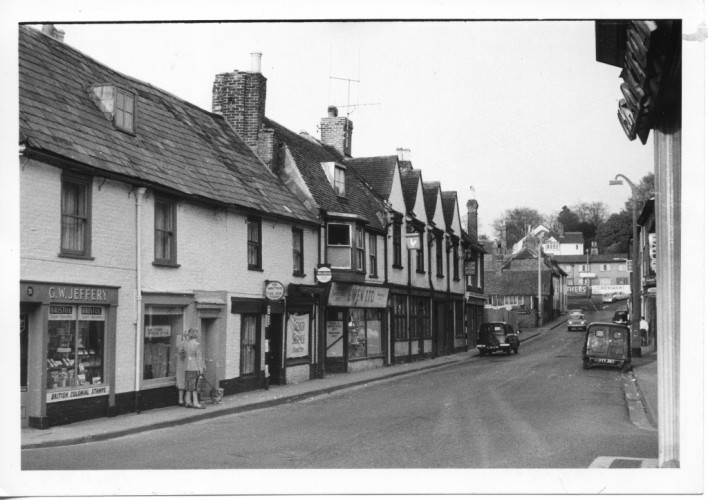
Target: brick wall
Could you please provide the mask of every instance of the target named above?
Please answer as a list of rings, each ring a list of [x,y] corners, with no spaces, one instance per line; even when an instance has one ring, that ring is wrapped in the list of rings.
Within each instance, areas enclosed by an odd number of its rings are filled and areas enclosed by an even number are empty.
[[[240,136],[254,151],[258,144],[258,133],[261,126],[265,111],[266,95],[266,79],[262,74],[238,71],[230,73],[217,74],[213,85],[212,96],[212,111],[223,115]]]
[[[351,157],[352,145],[353,124],[347,117],[326,117],[321,119],[320,129],[322,142],[328,145],[332,146],[345,156]]]

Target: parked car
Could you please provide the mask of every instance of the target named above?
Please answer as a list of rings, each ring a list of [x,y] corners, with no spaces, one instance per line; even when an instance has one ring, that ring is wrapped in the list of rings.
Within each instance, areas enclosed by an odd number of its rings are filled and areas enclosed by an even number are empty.
[[[618,292],[619,293],[614,293],[612,296],[614,301],[626,300],[629,299],[629,294]]]
[[[614,323],[626,325],[630,324],[629,323],[629,312],[625,310],[619,310],[614,313],[612,321]]]
[[[583,369],[587,369],[595,365],[618,366],[625,372],[631,368],[630,330],[627,326],[615,323],[596,322],[590,324],[587,328],[585,339],[582,350]]]
[[[480,325],[477,347],[481,356],[495,352],[502,351],[509,356],[513,350],[514,354],[518,354],[520,330],[515,332],[511,324],[504,322],[491,322]]]
[[[573,313],[568,320],[567,327],[567,331],[578,330],[585,331],[587,324],[584,314],[580,313]]]
[[[603,294],[602,298],[602,302],[605,303],[612,303],[614,299],[613,298],[613,294],[609,293],[605,294]]]
[[[583,314],[584,310],[585,309],[579,308],[581,309],[572,309],[568,310],[568,313],[567,313],[569,316],[575,314]]]

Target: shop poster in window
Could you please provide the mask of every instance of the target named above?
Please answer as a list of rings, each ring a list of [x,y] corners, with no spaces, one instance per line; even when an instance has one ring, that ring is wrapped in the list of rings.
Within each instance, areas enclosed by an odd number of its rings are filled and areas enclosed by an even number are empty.
[[[309,337],[309,330],[310,314],[290,314],[288,318],[287,327],[287,357],[290,358],[304,357],[309,355],[308,343]]]

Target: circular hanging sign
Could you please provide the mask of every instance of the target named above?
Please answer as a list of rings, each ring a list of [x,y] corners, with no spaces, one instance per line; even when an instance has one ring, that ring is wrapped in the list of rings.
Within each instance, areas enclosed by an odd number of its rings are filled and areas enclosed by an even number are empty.
[[[332,278],[332,273],[331,268],[326,266],[322,266],[317,269],[316,276],[317,281],[321,283],[328,283]]]
[[[265,296],[268,300],[275,301],[282,299],[285,291],[282,283],[278,281],[270,281],[266,284],[265,291]]]

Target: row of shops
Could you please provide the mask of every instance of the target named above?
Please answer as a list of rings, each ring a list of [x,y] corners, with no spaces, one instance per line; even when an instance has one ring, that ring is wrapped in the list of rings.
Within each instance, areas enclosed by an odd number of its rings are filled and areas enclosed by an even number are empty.
[[[138,338],[134,330],[122,328],[118,287],[22,281],[20,287],[21,388],[23,425],[44,428],[89,419],[176,405],[177,399],[175,380],[179,336],[193,325],[201,331],[200,342],[205,359],[207,380],[228,395],[323,377],[327,373],[346,373],[419,360],[463,350],[474,343],[472,335],[481,320],[483,299],[421,290],[408,291],[402,287],[372,286],[338,282],[285,286],[261,298],[231,297],[225,292],[195,292],[191,294],[144,293]]]

